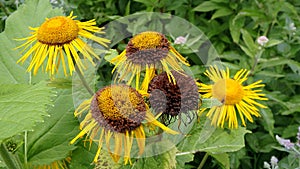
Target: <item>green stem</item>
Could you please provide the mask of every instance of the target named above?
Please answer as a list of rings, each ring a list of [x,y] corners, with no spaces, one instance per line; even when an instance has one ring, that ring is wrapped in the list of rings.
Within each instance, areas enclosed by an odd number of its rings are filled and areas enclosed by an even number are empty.
[[[255,56],[253,65],[248,76],[252,76],[255,69],[262,54],[264,50],[265,49],[260,49],[259,51]]]
[[[75,71],[76,71],[82,83],[87,90],[91,95],[92,97],[94,94],[94,92],[93,91],[88,84],[79,68],[78,67],[74,58],[72,56],[72,60],[73,62],[75,67]]]
[[[27,133],[28,135],[27,131],[25,131],[24,136],[24,160],[25,168],[27,169],[28,168],[27,159]]]
[[[210,155],[206,152],[202,160],[197,169],[202,169],[202,168],[204,165],[206,161],[209,156]]]
[[[300,153],[295,147],[294,147],[291,148],[296,152],[299,157]]]
[[[78,74],[79,77],[82,82],[82,83],[87,90],[91,95],[92,97],[94,94],[93,90],[89,87],[89,86],[83,75],[79,69],[77,65],[75,65],[75,69]]]
[[[12,153],[8,151],[4,143],[1,143],[0,148],[0,155],[2,159],[6,165],[7,168],[10,169],[22,169],[20,162],[20,160],[19,160],[17,155],[13,155]]]

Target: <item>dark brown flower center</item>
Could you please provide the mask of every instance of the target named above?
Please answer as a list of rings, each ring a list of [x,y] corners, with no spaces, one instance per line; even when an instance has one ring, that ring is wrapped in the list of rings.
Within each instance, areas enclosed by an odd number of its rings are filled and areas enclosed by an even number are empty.
[[[124,85],[111,85],[100,90],[95,94],[93,100],[92,98],[91,107],[92,117],[97,121],[99,125],[105,128],[105,129],[117,132],[124,133],[127,131],[131,131],[135,129],[140,126],[142,121],[145,119],[146,107],[144,100],[140,94],[134,89],[128,86]]]
[[[126,55],[129,61],[130,61],[134,64],[143,65],[150,64],[154,64],[167,57],[169,50],[169,43],[166,37],[162,34],[158,32],[152,32],[148,31],[150,32],[143,32],[134,36],[128,43],[126,49]]]
[[[164,113],[161,115],[165,115],[173,117],[180,115],[180,113],[185,113],[187,116],[189,111],[198,110],[199,95],[197,86],[193,78],[183,73],[179,73],[175,71],[171,71],[176,80],[176,84],[171,83],[168,78],[165,72],[160,74],[152,79],[149,85],[148,92],[150,96],[149,100],[152,107],[156,113]]]

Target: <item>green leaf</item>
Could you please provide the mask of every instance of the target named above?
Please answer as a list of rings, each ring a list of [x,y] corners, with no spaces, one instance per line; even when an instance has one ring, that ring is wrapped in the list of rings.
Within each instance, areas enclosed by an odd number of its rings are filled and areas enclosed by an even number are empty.
[[[214,106],[221,106],[222,104],[218,99],[212,98],[210,99],[202,99],[202,102],[201,109],[206,108],[210,108]]]
[[[222,7],[223,8],[221,8],[217,10],[216,11],[211,18],[211,20],[212,20],[216,18],[227,16],[233,13],[233,11],[231,9]]]
[[[255,56],[255,54],[249,49],[248,48],[241,45],[240,44],[240,48],[244,51],[246,55],[251,56],[249,57],[254,58]]]
[[[257,75],[261,75],[267,77],[276,77],[277,78],[286,76],[284,74],[280,74],[275,72],[267,71],[260,71],[255,74]]]
[[[97,143],[93,142],[91,148],[87,143],[85,147],[84,145],[85,143],[82,141],[77,144],[78,148],[72,152],[72,159],[70,165],[70,169],[116,169],[120,168],[123,164],[123,162],[115,163],[112,159],[110,155],[107,151],[106,149],[102,149],[99,156],[98,161],[96,165],[92,164],[95,155],[97,151],[98,145]]]
[[[117,51],[114,49],[109,49],[111,50],[107,51],[104,57],[106,61],[110,62],[112,59],[119,55]]]
[[[185,167],[185,163],[187,163],[193,161],[194,157],[195,156],[191,153],[187,153],[189,154],[176,154],[176,161],[177,161],[176,165],[176,169],[184,169]]]
[[[14,48],[25,42],[23,41],[17,41],[13,39],[28,37],[31,36],[30,31],[28,27],[36,27],[45,21],[45,17],[50,17],[58,15],[62,15],[62,9],[53,9],[49,1],[28,0],[24,5],[20,6],[18,10],[9,16],[6,21],[5,31],[0,34],[0,41],[1,45],[0,52],[0,77],[1,83],[28,83],[29,79],[31,79],[31,82],[38,82],[44,79],[48,79],[48,75],[45,74],[40,71],[37,75],[31,78],[29,73],[26,73],[26,69],[29,61],[27,61],[22,65],[16,63],[19,58],[22,58],[19,50],[14,50]]]
[[[134,1],[142,3],[146,5],[147,6],[155,6],[156,3],[157,5],[158,1],[156,0],[134,0]]]
[[[265,46],[266,48],[274,46],[279,44],[283,42],[282,40],[270,39],[266,44]]]
[[[68,143],[78,132],[78,120],[73,116],[74,109],[71,90],[58,90],[57,96],[54,100],[54,107],[49,108],[49,113],[50,117],[45,118],[45,122],[37,125],[33,130],[33,132],[28,132],[28,139],[27,150],[28,162],[33,165],[37,165],[48,164],[54,161],[59,160],[65,159],[69,154],[71,150],[76,148]]]
[[[67,89],[72,87],[72,81],[70,79],[64,78],[58,78],[54,79],[50,81],[49,82],[48,86],[57,88],[62,89]]]
[[[255,44],[252,37],[248,31],[244,29],[241,30],[243,40],[245,43],[247,47],[252,54],[256,54],[255,53],[257,50],[257,45],[255,45]]]
[[[235,169],[239,168],[241,162],[243,158],[249,158],[246,155],[246,148],[243,148],[237,151],[232,153],[227,153],[230,154],[230,162],[231,168],[235,168]]]
[[[207,119],[205,123],[203,119],[202,121],[202,125],[198,123],[195,123],[194,126],[190,132],[184,140],[179,144],[178,149],[183,152],[188,152],[192,151],[194,152],[199,151],[203,151],[211,153],[218,153],[233,152],[238,150],[245,146],[244,141],[244,135],[250,132],[241,126],[237,129],[230,130],[226,129],[215,128],[212,126],[210,126],[210,120]]]
[[[218,9],[222,7],[223,6],[221,6],[218,4],[210,1],[206,1],[204,2],[193,9],[195,11],[202,12],[206,12]]]
[[[288,138],[297,136],[298,129],[299,125],[297,124],[293,124],[295,125],[289,125],[284,128],[283,132],[281,137],[284,138]]]
[[[274,67],[279,65],[283,65],[289,63],[289,59],[285,58],[281,58],[277,57],[276,58],[266,59],[261,59],[260,62],[261,69],[263,69],[269,67]]]
[[[292,70],[293,72],[299,75],[300,75],[300,63],[296,61],[292,60],[291,59],[288,63],[288,65]]]
[[[211,156],[215,159],[221,164],[222,168],[226,169],[230,169],[230,159],[228,154],[226,153],[222,153],[220,154],[208,154]]]
[[[266,16],[265,15],[262,11],[260,11],[253,9],[242,9],[237,15],[238,17],[243,16],[256,17],[260,18],[265,19]]]
[[[229,23],[229,27],[230,33],[232,38],[235,43],[239,43],[240,36],[241,32],[241,29],[244,25],[245,19],[244,17],[237,19],[239,18],[235,17],[231,19],[230,19]]]
[[[271,136],[263,132],[258,131],[258,132],[253,133],[251,134],[247,134],[245,138],[246,138],[247,143],[250,147],[255,153],[263,152],[265,153],[269,152],[273,150],[273,146],[275,146],[279,143],[274,142],[274,138]]]
[[[10,137],[27,130],[32,130],[36,123],[43,121],[43,116],[49,115],[46,112],[47,105],[51,104],[50,98],[54,95],[51,92],[51,88],[47,86],[45,82],[41,82],[41,83],[34,85],[16,84],[12,84],[8,85],[0,84],[1,91],[0,92],[0,105],[1,109],[0,114],[0,125],[1,131],[0,136],[0,140]]]
[[[91,165],[92,163],[97,150],[97,144],[93,143],[91,149],[88,148],[90,147],[84,147],[83,142],[80,142],[80,144],[78,144],[78,148],[72,152],[72,159],[70,165],[70,169],[94,169],[95,167],[95,165]],[[109,160],[108,161],[106,156],[100,155],[104,161],[113,162],[110,157],[110,161]],[[102,152],[106,152],[102,150],[101,153],[102,154],[103,154]],[[102,164],[101,162],[99,165]],[[100,169],[100,167],[98,168]]]
[[[4,162],[1,157],[0,155],[0,168],[3,169],[1,168],[6,168],[6,166]]]
[[[138,169],[142,168],[147,169],[172,169],[176,167],[176,154],[177,150],[175,146],[173,148],[168,151],[158,155],[140,159],[135,163],[133,164],[132,169]],[[167,140],[165,140],[160,143],[162,144],[154,144],[157,146],[162,146],[160,147],[156,147],[157,150],[164,150],[164,147],[172,145],[173,143]]]
[[[268,108],[264,109],[261,109],[260,114],[261,114],[263,119],[262,120],[262,125],[265,129],[266,130],[268,131],[271,136],[275,135],[273,133],[275,121],[273,115],[272,111]]]

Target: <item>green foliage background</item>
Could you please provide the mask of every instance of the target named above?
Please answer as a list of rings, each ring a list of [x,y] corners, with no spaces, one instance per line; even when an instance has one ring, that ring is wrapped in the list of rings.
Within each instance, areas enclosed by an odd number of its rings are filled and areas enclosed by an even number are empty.
[[[72,11],[81,20],[89,20],[95,18],[98,24],[102,26],[121,17],[140,12],[158,12],[171,14],[185,19],[200,29],[207,37],[215,48],[223,64],[235,72],[240,69],[245,68],[252,71],[248,83],[261,79],[266,85],[264,91],[269,99],[266,103],[269,108],[261,110],[262,118],[256,119],[254,124],[247,123],[247,128],[240,128],[236,130],[216,129],[208,126],[204,117],[192,127],[190,135],[168,152],[152,157],[140,159],[131,166],[123,166],[109,162],[110,158],[104,151],[101,155],[103,162],[112,168],[197,168],[206,152],[210,155],[202,168],[229,168],[238,169],[263,168],[263,161],[269,161],[273,154],[280,160],[279,164],[281,168],[297,168],[286,152],[281,151],[275,137],[277,135],[294,140],[300,121],[300,87],[300,33],[297,28],[300,24],[300,3],[296,0],[211,0],[207,1],[199,0],[126,0],[122,1],[112,0],[60,0],[54,1],[38,0],[16,1],[11,0],[5,1],[1,0],[0,42],[0,108],[0,141],[4,147],[9,148],[8,143],[14,143],[15,147],[9,155],[12,160],[19,160],[22,168],[45,164],[71,156],[70,168],[102,168],[101,164],[97,166],[90,165],[95,153],[95,144],[90,151],[80,142],[74,146],[69,145],[69,141],[79,132],[77,119],[73,117],[74,108],[71,89],[72,78],[60,78],[56,81],[49,84],[49,77],[41,71],[36,77],[25,71],[28,63],[21,65],[15,63],[20,57],[19,52],[12,49],[21,44],[13,39],[29,36],[29,26],[34,27],[40,25],[46,17],[51,17]],[[193,58],[193,54],[186,48],[177,46],[180,53],[188,57],[192,65],[191,70],[195,77],[204,82],[209,81],[203,74],[205,67],[201,61]],[[97,71],[99,78],[93,88],[99,88],[110,83],[112,66],[103,60]],[[260,47],[255,40],[261,35],[267,36],[270,40],[264,47]],[[143,20],[126,30],[132,33],[143,25]],[[126,42],[122,42],[112,47],[118,51],[123,50]],[[9,168],[3,162],[0,158],[0,168]]]

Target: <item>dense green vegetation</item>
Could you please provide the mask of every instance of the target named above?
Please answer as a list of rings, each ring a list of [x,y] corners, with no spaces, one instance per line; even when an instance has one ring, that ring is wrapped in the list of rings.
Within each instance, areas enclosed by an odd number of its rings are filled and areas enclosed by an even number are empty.
[[[271,156],[277,157],[279,169],[288,169],[300,167],[299,148],[295,143],[294,149],[288,149],[277,142],[276,135],[299,144],[299,130],[300,122],[300,45],[300,2],[296,0],[185,0],[78,0],[74,1],[68,0],[34,0],[21,1],[7,0],[0,0],[1,9],[0,14],[0,40],[1,44],[0,55],[0,130],[0,141],[1,145],[0,168],[13,168],[8,165],[7,160],[23,168],[45,164],[71,157],[71,161],[68,165],[70,169],[101,168],[105,165],[109,168],[206,168],[258,169],[264,168],[264,162],[270,163]],[[12,49],[21,44],[13,39],[30,36],[28,26],[36,27],[43,23],[46,17],[61,15],[68,15],[72,10],[79,20],[84,21],[95,19],[99,27],[106,26],[106,32],[105,37],[112,41],[109,51],[104,54],[103,49],[91,42],[99,55],[103,58],[96,68],[88,69],[85,73],[87,81],[95,83],[90,86],[95,90],[112,83],[114,78],[111,72],[114,66],[109,61],[124,49],[131,35],[148,30],[163,32],[178,52],[188,59],[191,67],[187,68],[198,81],[208,84],[210,80],[203,74],[208,66],[219,63],[229,68],[232,76],[240,69],[250,70],[247,85],[261,79],[265,85],[263,92],[269,100],[261,102],[268,107],[260,110],[261,118],[254,118],[254,123],[247,122],[247,126],[236,129],[223,129],[210,126],[205,116],[201,116],[189,127],[183,128],[189,135],[176,143],[170,142],[171,136],[158,146],[169,150],[156,156],[133,160],[133,165],[123,166],[122,162],[116,164],[111,161],[110,157],[106,151],[101,152],[101,161],[97,166],[91,165],[97,146],[93,145],[91,149],[80,142],[70,146],[69,141],[80,132],[78,120],[73,116],[74,106],[78,106],[82,100],[88,98],[82,86],[78,86],[79,77],[76,73],[73,77],[65,77],[61,71],[53,81],[42,70],[35,77],[26,71],[29,61],[22,65],[15,63],[21,56],[20,52]],[[180,36],[186,37],[187,41],[182,44],[174,44],[175,39]],[[259,44],[257,39],[262,36],[267,37],[268,41],[264,44]],[[209,100],[204,99],[202,107],[209,107]],[[4,149],[9,149],[9,154],[5,154]],[[170,144],[175,146],[168,149]]]

